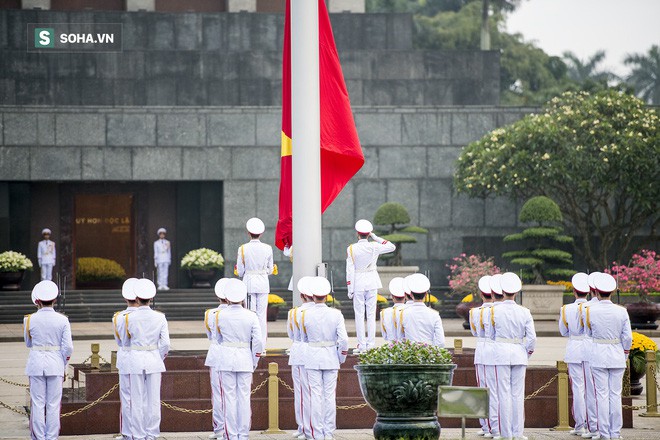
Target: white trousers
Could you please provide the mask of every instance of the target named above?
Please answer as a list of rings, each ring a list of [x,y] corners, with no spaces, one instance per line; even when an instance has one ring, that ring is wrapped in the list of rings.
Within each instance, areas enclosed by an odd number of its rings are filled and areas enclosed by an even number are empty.
[[[369,349],[375,346],[376,320],[377,290],[369,290],[367,291],[358,291],[354,292],[353,303],[355,318],[355,322],[358,345],[358,349],[363,350]],[[367,329],[367,334],[365,339],[365,313],[366,311]]]
[[[30,420],[29,420],[31,436],[31,440],[55,440],[58,438],[60,429],[60,415],[62,392],[63,376],[29,376],[31,405]]]
[[[568,371],[571,384],[572,396],[573,399],[572,412],[575,423],[574,429],[579,430],[577,429],[587,428],[586,408],[585,399],[585,377],[583,363],[568,363]]]
[[[148,374],[142,373],[140,374],[130,374],[131,406],[131,414],[130,418],[132,423],[133,435],[133,440],[149,440],[154,439],[160,435],[160,420],[161,422],[160,399],[161,373],[152,373]]]
[[[475,364],[475,372],[476,374],[477,386],[483,388],[487,388],[486,366],[482,364]],[[480,417],[479,421],[483,432],[490,432],[489,418],[481,419]]]
[[[52,272],[54,265],[55,264],[42,264],[41,267],[41,280],[52,280]]]
[[[229,440],[248,440],[249,434],[251,423],[251,412],[250,399],[252,376],[252,372],[240,372],[220,371],[220,376],[222,385],[225,413],[225,432]]]
[[[209,369],[210,375],[210,380],[212,399],[212,418],[213,430],[215,434],[221,433],[225,433],[225,413],[221,375],[219,371],[212,367]]]
[[[622,414],[622,386],[625,369],[621,368],[598,368],[592,367],[596,391],[598,406],[598,417],[599,433],[602,438],[620,438],[623,423]]]
[[[168,287],[168,275],[170,263],[157,263],[157,284],[158,288],[164,287]]]
[[[491,434],[494,436],[500,435],[501,430],[500,425],[500,418],[499,420],[500,411],[498,387],[498,381],[497,366],[491,365],[484,365],[486,376],[485,385],[489,390],[489,417],[488,422]]]
[[[294,392],[294,405],[295,419],[297,426],[297,432],[299,435],[303,434],[307,435],[309,432],[309,428],[306,429],[309,425],[304,418],[310,419],[304,406],[305,401],[309,401],[304,396],[309,393],[307,381],[307,374],[303,365],[291,365],[292,376]]]
[[[336,426],[336,390],[338,374],[338,370],[320,370],[306,369],[310,388],[311,436],[312,439],[323,439],[328,436],[333,436]]]
[[[500,436],[507,438],[522,437],[524,428],[524,397],[526,365],[498,365],[496,368],[496,374],[498,383],[499,415]]]
[[[126,374],[119,374],[119,384],[120,406],[120,433],[126,437],[131,438],[133,434],[131,416],[131,398],[130,375]]]
[[[587,428],[589,432],[595,433],[599,431],[598,418],[598,405],[593,373],[590,366],[589,362],[585,361],[582,363],[583,367],[583,372],[585,380],[585,396],[586,416]]]
[[[267,317],[268,293],[250,293],[249,304],[249,309],[256,312],[259,322],[261,331],[262,339],[262,345],[265,351],[267,335]]]

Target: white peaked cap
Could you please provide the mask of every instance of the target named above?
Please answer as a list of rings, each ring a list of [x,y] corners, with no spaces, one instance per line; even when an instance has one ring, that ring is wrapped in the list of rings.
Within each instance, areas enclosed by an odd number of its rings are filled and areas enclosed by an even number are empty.
[[[214,291],[216,296],[220,299],[226,299],[225,291],[226,283],[227,285],[228,278],[220,278],[216,283],[214,287]]]
[[[489,281],[490,281],[491,276],[487,275],[481,277],[478,282],[478,287],[480,291],[484,293],[489,295],[493,293],[492,292]]]
[[[373,226],[371,222],[365,219],[361,219],[356,222],[355,226],[355,230],[359,233],[364,234],[368,234],[372,232],[373,230]]]
[[[404,285],[403,287],[404,278],[400,277],[395,277],[390,281],[389,285],[389,289],[391,296],[401,298],[405,296]]]
[[[409,294],[411,293],[409,282],[410,278],[413,275],[407,275],[403,280],[402,285],[404,292],[404,293]]]
[[[42,231],[42,235],[45,234],[51,234],[51,230],[48,228],[44,228]]]
[[[427,293],[430,289],[430,282],[428,278],[424,275],[420,273],[416,273],[411,275],[410,275],[407,282],[412,294],[413,293]]]
[[[161,229],[160,227],[157,231],[158,236],[161,233],[167,233],[167,230],[166,229],[161,227]]]
[[[522,283],[520,277],[516,274],[512,272],[507,272],[502,275],[500,279],[500,285],[503,293],[510,294],[514,294],[520,292],[522,289]]]
[[[598,272],[597,271],[590,273],[588,276],[588,284],[590,288],[594,289],[596,288],[594,282],[595,282],[595,278],[602,272]]]
[[[258,235],[263,233],[265,230],[265,226],[262,220],[258,218],[254,217],[249,219],[246,223],[246,229],[247,229],[249,233]]]
[[[125,280],[122,286],[122,295],[124,299],[131,301],[136,301],[135,284],[139,280],[136,278],[129,278]]]
[[[313,281],[313,277],[309,276],[304,276],[298,281],[297,285],[298,291],[302,294],[309,297],[313,296],[311,292],[311,282]]]
[[[31,294],[31,297],[32,303],[36,305],[37,303],[37,299],[35,295],[34,288]]]
[[[53,282],[49,280],[43,280],[36,284],[33,290],[33,294],[36,299],[42,301],[51,301],[58,297],[59,291],[57,285]]]
[[[581,272],[577,272],[579,273],[574,274],[571,281],[574,290],[583,293],[589,293],[590,289],[588,280],[589,276],[585,273]]]
[[[229,278],[224,288],[224,293],[227,300],[233,303],[239,303],[243,301],[247,296],[247,288],[245,284],[242,280],[235,278]]]
[[[606,273],[601,273],[595,277],[594,281],[595,287],[599,292],[606,293],[611,293],[615,291],[617,287],[616,279],[611,275]]]
[[[331,293],[331,286],[329,281],[324,277],[317,276],[313,278],[313,283],[311,283],[311,289],[313,296],[317,297],[321,297],[326,296]]]
[[[136,297],[145,300],[153,299],[156,295],[156,286],[151,280],[146,278],[142,278],[137,281],[134,286],[135,293]]]
[[[490,287],[491,290],[493,294],[502,295],[503,295],[502,287],[501,286],[500,282],[502,275],[503,274],[496,274],[491,276],[489,281]]]

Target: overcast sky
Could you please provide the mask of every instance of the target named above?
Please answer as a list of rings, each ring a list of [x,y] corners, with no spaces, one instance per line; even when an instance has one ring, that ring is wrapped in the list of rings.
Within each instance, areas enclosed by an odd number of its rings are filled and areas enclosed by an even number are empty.
[[[521,33],[527,41],[533,41],[550,55],[560,56],[569,49],[581,59],[589,57],[599,50],[605,50],[607,55],[602,65],[617,74],[622,75],[628,73],[629,69],[623,64],[622,59],[629,53],[646,53],[653,44],[660,45],[660,0],[523,0],[518,9],[507,18],[507,31]]]

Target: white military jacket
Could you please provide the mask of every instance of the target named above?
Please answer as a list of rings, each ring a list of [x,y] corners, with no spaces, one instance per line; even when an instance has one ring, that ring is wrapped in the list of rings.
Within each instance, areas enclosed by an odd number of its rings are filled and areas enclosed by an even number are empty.
[[[206,334],[211,344],[210,344],[205,361],[205,366],[211,367],[215,368],[218,364],[221,354],[217,334],[218,316],[219,312],[228,306],[224,303],[215,308],[206,310],[204,322]]]
[[[488,343],[485,333],[485,327],[483,323],[484,315],[489,308],[493,306],[493,302],[486,302],[481,306],[470,309],[469,318],[470,329],[473,336],[477,337],[477,340],[474,357],[474,364],[484,364],[484,352]]]
[[[585,345],[590,343],[586,341],[587,336],[584,331],[584,322],[582,312],[587,301],[585,298],[578,298],[573,303],[562,306],[560,313],[559,326],[559,330],[562,336],[569,338],[566,347],[564,361],[567,363],[581,363],[586,360],[584,355],[585,353]]]
[[[171,246],[170,242],[166,239],[159,239],[154,242],[154,260],[155,264],[166,263],[171,263]]]
[[[315,305],[301,312],[300,324],[302,329],[302,340],[307,343],[305,354],[305,368],[319,370],[335,370],[340,368],[340,364],[345,361],[348,348],[348,338],[343,315],[339,310],[330,308],[324,303]]]
[[[153,310],[148,306],[141,306],[124,317],[131,348],[129,357],[130,359],[127,374],[160,373],[165,371],[164,359],[169,351],[170,343],[167,320],[164,314]]]
[[[396,303],[391,307],[381,310],[380,316],[382,336],[385,341],[392,342],[398,340],[398,333],[400,312],[405,305],[404,303]]]
[[[609,300],[600,300],[597,305],[588,307],[585,313],[585,328],[588,335],[592,337],[593,347],[589,361],[591,367],[600,368],[626,368],[626,355],[623,350],[629,351],[632,344],[632,333],[628,313],[624,307],[614,304]]]
[[[382,286],[380,278],[377,272],[377,260],[379,255],[392,252],[396,249],[395,245],[389,241],[374,237],[374,241],[369,241],[366,239],[361,239],[356,243],[352,244],[347,248],[346,269],[346,275],[347,285],[349,293],[373,290],[381,288]]]
[[[287,322],[287,330],[289,338],[293,341],[289,353],[288,365],[305,365],[306,353],[307,344],[303,340],[303,332],[301,323],[302,319],[302,313],[310,308],[314,307],[316,303],[310,302],[305,302],[301,306],[293,308],[289,311]]]
[[[591,356],[592,356],[593,344],[591,336],[587,333],[585,325],[586,321],[586,313],[588,308],[599,305],[600,300],[594,295],[589,301],[587,301],[581,309],[582,317],[581,324],[582,322],[582,332],[585,336],[585,340],[583,346],[583,358],[585,362],[590,362]]]
[[[422,302],[414,302],[400,309],[399,339],[425,343],[441,347],[445,346],[445,337],[441,319],[438,312],[428,307]]]
[[[216,339],[219,344],[220,353],[216,367],[219,371],[242,372],[253,372],[257,365],[264,348],[262,344],[260,325],[256,313],[236,304],[231,304],[216,314]]]
[[[271,246],[262,242],[258,239],[252,239],[251,241],[239,247],[237,257],[237,275],[243,280],[247,287],[248,293],[270,293],[268,275],[273,274],[273,252]]]
[[[489,318],[484,324],[485,332],[494,343],[489,343],[493,346],[494,356],[494,365],[527,365],[529,357],[535,348],[536,336],[533,319],[529,310],[517,304],[512,300],[505,300],[498,305],[489,309]]]
[[[115,313],[112,320],[113,324],[114,337],[118,347],[116,366],[120,374],[130,374],[126,372],[129,370],[130,355],[130,340],[126,331],[126,315],[131,313],[137,309],[137,307],[127,307],[126,309]]]
[[[490,305],[489,307],[481,307],[479,313],[477,331],[477,336],[483,338],[483,343],[480,358],[481,364],[490,366],[497,365],[496,362],[495,354],[498,349],[494,339],[493,332],[494,330],[491,325],[491,312],[502,304],[502,301],[493,301]]]
[[[25,374],[29,376],[64,376],[66,365],[73,351],[73,347],[70,324],[67,317],[57,312],[51,307],[43,307],[33,314],[24,316],[24,338],[26,345],[30,350],[25,370]]]
[[[38,243],[38,257],[39,267],[43,264],[49,264],[54,265],[56,260],[56,254],[55,243],[50,240],[43,240]]]

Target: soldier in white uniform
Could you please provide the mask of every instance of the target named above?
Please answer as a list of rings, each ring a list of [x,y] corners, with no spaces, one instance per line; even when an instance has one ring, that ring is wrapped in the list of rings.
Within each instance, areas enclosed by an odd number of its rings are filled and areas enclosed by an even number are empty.
[[[595,439],[621,439],[622,417],[622,382],[626,366],[626,362],[632,343],[632,332],[628,314],[625,308],[612,303],[610,299],[611,294],[616,290],[616,280],[609,274],[601,273],[595,277],[594,284],[600,298],[598,305],[587,308],[585,325],[587,334],[592,337],[593,347],[590,363],[594,378],[598,405],[598,416],[599,436],[591,437]]]
[[[493,339],[493,330],[490,319],[491,311],[502,304],[504,300],[504,296],[501,288],[500,281],[502,274],[494,274],[488,279],[489,288],[492,293],[493,301],[491,306],[481,309],[479,315],[479,335],[485,339],[481,359],[484,366],[486,377],[485,381],[489,390],[489,413],[488,424],[491,432],[483,434],[485,438],[495,438],[500,436],[500,403],[498,390],[497,373],[497,367],[495,354],[498,350],[498,344]],[[483,286],[485,290],[487,286]]]
[[[375,346],[376,320],[377,290],[382,286],[377,270],[377,262],[379,255],[394,252],[396,248],[394,244],[376,236],[373,232],[373,226],[369,221],[362,219],[356,222],[355,227],[358,237],[358,242],[347,247],[346,270],[346,276],[349,299],[353,299],[356,331],[358,342],[357,352],[367,350]],[[367,335],[365,340],[365,309],[367,321]],[[369,236],[374,241],[368,242]]]
[[[168,283],[168,277],[169,267],[171,263],[171,244],[165,237],[167,232],[165,228],[159,228],[157,232],[159,239],[154,242],[154,263],[157,270],[157,278],[158,290],[169,290]]]
[[[441,347],[445,346],[445,337],[441,319],[438,312],[426,306],[424,300],[430,289],[430,281],[424,274],[417,273],[408,277],[406,282],[413,298],[414,302],[401,309],[400,315],[399,336],[399,340],[410,340],[416,342],[421,342]]]
[[[160,400],[161,373],[165,371],[164,360],[170,348],[170,342],[167,322],[165,315],[150,308],[150,303],[156,294],[156,287],[150,279],[139,279],[135,284],[134,288],[138,303],[138,308],[123,317],[131,347],[128,365],[129,365],[131,401],[131,418],[134,440],[151,440],[160,436],[161,409]]]
[[[288,258],[291,263],[293,263],[293,246],[285,246],[283,250],[283,255]],[[289,291],[293,291],[293,274],[290,279],[290,281],[288,285],[288,289]]]
[[[394,277],[389,284],[389,289],[393,302],[393,306],[381,310],[380,316],[382,337],[387,342],[398,341],[399,314],[405,304],[405,293],[403,284],[404,280],[402,277]]]
[[[255,313],[241,306],[247,295],[247,288],[241,280],[235,279],[229,279],[225,285],[224,292],[229,305],[216,315],[217,321],[216,327],[217,335],[217,340],[220,345],[220,353],[218,365],[222,385],[225,413],[225,429],[228,440],[248,440],[251,422],[250,396],[252,376],[263,351],[261,332],[259,321]]]
[[[587,432],[582,434],[582,438],[590,438],[599,436],[598,415],[598,405],[593,373],[591,369],[590,361],[592,356],[593,344],[592,339],[587,333],[584,324],[586,317],[586,312],[587,308],[598,305],[599,301],[594,282],[596,276],[600,275],[600,272],[593,272],[588,275],[588,281],[591,297],[589,301],[585,303],[582,309],[581,329],[585,339],[583,346],[583,366],[585,373],[585,400],[586,408]]]
[[[499,417],[500,436],[505,439],[513,438],[523,440],[527,439],[523,436],[524,424],[524,396],[526,367],[528,363],[528,358],[534,351],[536,339],[534,323],[529,310],[515,303],[515,295],[522,290],[522,283],[518,275],[509,272],[502,275],[500,279],[500,285],[505,298],[501,305],[490,308],[490,317],[491,337],[496,343],[495,357],[499,403],[500,408]]]
[[[41,280],[52,280],[52,271],[56,261],[56,252],[55,243],[50,240],[51,230],[45,227],[42,231],[43,240],[38,243],[37,253],[39,266],[41,269]]]
[[[311,397],[310,401],[311,421],[311,439],[332,440],[336,426],[336,388],[340,364],[346,360],[348,345],[348,339],[343,316],[339,310],[328,307],[325,303],[327,296],[332,289],[328,280],[322,277],[315,277],[311,287],[314,298],[315,306],[301,312],[301,325],[303,332],[303,341],[307,342],[305,369],[307,374]]]
[[[125,316],[136,310],[138,306],[135,291],[135,283],[139,280],[136,278],[129,278],[122,284],[122,295],[127,305],[126,309],[119,311],[114,314],[112,319],[114,335],[115,340],[118,346],[116,366],[119,372],[120,417],[120,434],[114,440],[132,439],[133,435],[131,416],[130,376],[128,372],[128,367],[130,347],[130,340],[126,331]]]
[[[214,289],[215,294],[219,301],[218,307],[206,310],[204,320],[205,331],[210,342],[210,344],[205,361],[205,366],[209,367],[212,401],[212,414],[213,434],[208,435],[210,439],[222,439],[226,437],[225,424],[225,409],[223,405],[221,381],[220,373],[217,367],[219,363],[220,349],[217,338],[217,330],[216,321],[221,310],[227,307],[226,298],[224,292],[224,288],[229,278],[222,278],[216,282]]]
[[[70,324],[66,316],[54,311],[53,304],[59,292],[56,284],[49,280],[45,280],[38,283],[33,289],[33,293],[40,307],[38,311],[24,317],[24,338],[26,345],[30,350],[25,370],[25,374],[29,377],[31,409],[30,414],[30,423],[31,439],[36,440],[54,440],[58,438],[60,427],[60,412],[62,393],[62,385],[66,367],[73,350]]]
[[[311,436],[310,424],[309,403],[310,396],[307,380],[307,374],[305,370],[306,350],[307,345],[303,340],[303,334],[301,325],[302,313],[314,305],[313,297],[310,289],[310,282],[315,278],[307,276],[301,278],[298,282],[297,286],[302,302],[301,306],[292,308],[289,312],[287,322],[287,330],[289,338],[293,341],[289,353],[289,361],[288,363],[291,367],[294,392],[294,409],[297,429],[293,434],[294,438],[304,439]]]
[[[247,243],[240,246],[238,250],[236,272],[246,285],[248,294],[248,305],[250,310],[256,312],[260,324],[261,346],[265,349],[267,334],[267,326],[266,313],[270,289],[268,276],[274,273],[273,254],[272,247],[260,241],[261,236],[265,230],[264,222],[257,218],[251,218],[246,222],[246,227],[251,240]]]
[[[477,339],[474,357],[474,362],[477,382],[477,386],[484,388],[488,388],[486,377],[486,366],[484,363],[484,353],[486,340],[483,323],[483,316],[487,309],[493,305],[492,300],[492,292],[490,286],[490,276],[484,276],[479,279],[478,284],[479,289],[483,303],[482,306],[473,308],[469,311],[469,320],[471,332]],[[488,418],[479,419],[481,426],[481,430],[476,433],[481,436],[488,434],[490,435],[491,431]]]
[[[568,371],[571,381],[573,400],[573,417],[575,421],[575,427],[569,432],[574,435],[581,435],[589,432],[587,428],[587,419],[585,401],[585,382],[586,372],[583,364],[585,349],[585,336],[583,331],[582,312],[589,290],[587,273],[576,273],[572,278],[572,283],[575,299],[573,303],[562,306],[559,321],[559,330],[562,336],[569,338],[566,348],[564,361],[568,364]]]

